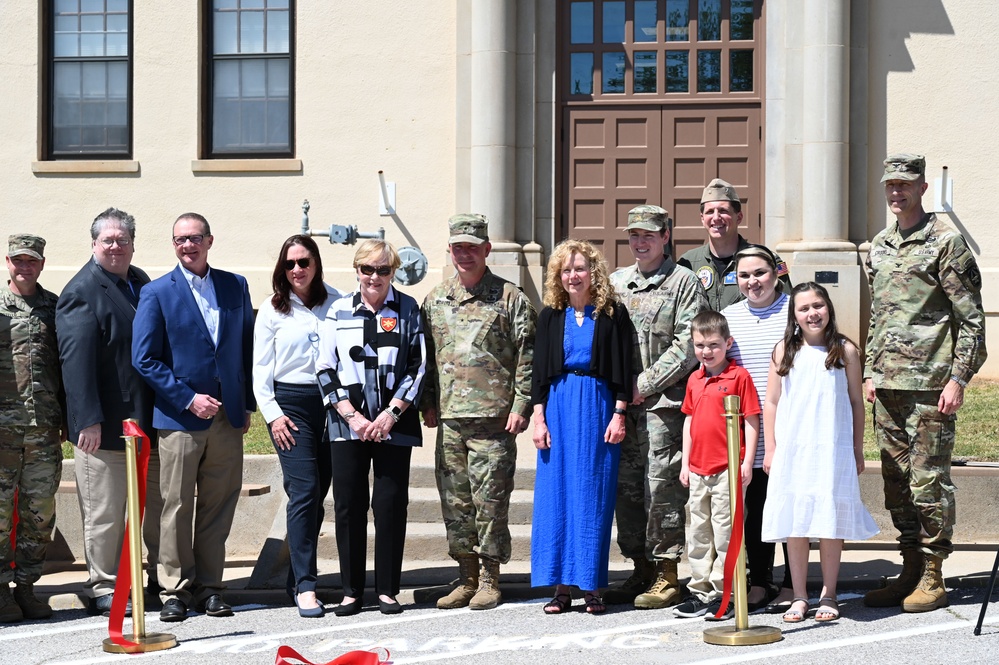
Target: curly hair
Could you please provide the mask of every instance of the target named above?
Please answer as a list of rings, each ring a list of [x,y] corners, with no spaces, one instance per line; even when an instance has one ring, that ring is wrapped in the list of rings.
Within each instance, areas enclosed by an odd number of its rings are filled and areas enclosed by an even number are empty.
[[[610,283],[608,266],[602,254],[594,245],[586,241],[574,239],[568,239],[559,243],[553,250],[546,269],[544,304],[556,310],[564,310],[568,306],[569,297],[562,285],[561,274],[563,267],[575,253],[586,259],[590,272],[590,300],[597,313],[602,312],[609,316],[613,314],[613,303],[617,301],[617,297]]]

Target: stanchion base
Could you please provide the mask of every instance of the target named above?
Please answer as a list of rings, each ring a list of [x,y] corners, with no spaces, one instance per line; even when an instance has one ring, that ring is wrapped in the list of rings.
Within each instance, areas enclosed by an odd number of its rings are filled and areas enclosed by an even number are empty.
[[[152,633],[142,636],[136,636],[129,634],[124,634],[123,639],[136,643],[135,646],[122,646],[113,642],[108,638],[103,641],[103,651],[110,653],[142,653],[163,650],[175,647],[178,643],[176,638],[173,634],[159,633]]]
[[[704,643],[727,646],[737,646],[767,644],[782,640],[782,633],[780,629],[772,626],[751,626],[741,630],[734,626],[721,626],[705,629],[703,633]]]

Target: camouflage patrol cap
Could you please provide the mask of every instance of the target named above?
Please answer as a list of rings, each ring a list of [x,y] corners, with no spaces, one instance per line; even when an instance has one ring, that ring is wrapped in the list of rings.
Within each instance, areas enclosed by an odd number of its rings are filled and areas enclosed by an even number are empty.
[[[628,214],[628,223],[626,227],[627,231],[638,229],[661,232],[669,229],[669,221],[668,212],[664,209],[658,206],[652,205],[640,205],[631,209]]]
[[[892,180],[896,180],[915,181],[925,174],[925,158],[921,155],[906,153],[896,153],[888,156],[884,161],[885,170],[881,181],[882,183]]]
[[[728,201],[742,204],[734,188],[730,183],[718,178],[714,178],[703,191],[700,203],[704,203],[718,201]]]
[[[40,260],[44,260],[44,249],[46,242],[44,239],[38,236],[27,234],[15,234],[9,236],[8,241],[9,247],[7,257],[13,257],[21,255],[28,255]]]
[[[449,218],[448,223],[450,235],[449,240],[449,245],[459,243],[482,244],[488,242],[488,221],[485,215],[470,213],[455,214]]]

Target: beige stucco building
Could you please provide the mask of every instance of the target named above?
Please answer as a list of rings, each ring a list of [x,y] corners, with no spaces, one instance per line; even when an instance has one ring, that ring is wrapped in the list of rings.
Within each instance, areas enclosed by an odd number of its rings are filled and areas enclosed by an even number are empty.
[[[866,243],[889,219],[878,181],[885,152],[910,151],[926,154],[930,187],[923,204],[944,214],[966,235],[982,266],[990,348],[999,348],[999,237],[987,230],[995,170],[984,166],[999,150],[992,112],[999,102],[999,82],[992,71],[999,17],[988,0],[432,0],[345,2],[294,0],[209,0],[176,3],[133,0],[38,0],[0,4],[0,75],[6,98],[0,109],[0,168],[2,233],[37,232],[49,241],[43,285],[58,291],[89,257],[89,221],[111,204],[133,213],[139,222],[135,262],[156,276],[172,268],[171,222],[188,209],[204,214],[213,224],[212,264],[247,275],[257,303],[264,298],[280,243],[301,228],[302,200],[309,199],[312,229],[354,223],[364,232],[382,227],[394,244],[418,246],[431,260],[428,279],[407,291],[420,298],[447,270],[445,220],[456,211],[476,211],[491,217],[495,267],[538,297],[543,260],[554,243],[569,235],[600,241],[611,262],[625,261],[621,211],[643,201],[663,204],[675,217],[678,248],[699,242],[696,201],[705,182],[719,174],[734,183],[746,199],[746,235],[777,248],[791,264],[795,281],[820,275],[831,286],[845,331],[862,339],[867,295],[861,264]],[[321,243],[330,283],[351,289],[351,247]],[[379,170],[395,191],[394,214],[380,216]],[[109,131],[88,144],[96,110]],[[995,353],[981,374],[999,378],[999,353]],[[252,126],[258,111],[268,124],[259,137]],[[945,165],[947,201],[936,202]]]

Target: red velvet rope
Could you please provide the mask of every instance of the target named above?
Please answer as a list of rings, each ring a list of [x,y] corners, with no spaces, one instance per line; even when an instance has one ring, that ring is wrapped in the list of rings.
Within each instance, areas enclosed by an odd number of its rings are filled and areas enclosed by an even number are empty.
[[[9,539],[10,539],[11,547],[12,559],[10,563],[10,568],[12,569],[16,568],[16,530],[19,519],[18,510],[18,495],[17,488],[15,488],[13,496],[13,511],[12,524]]]
[[[714,616],[719,619],[723,617],[728,607],[733,588],[735,569],[742,548],[744,531],[743,522],[743,497],[741,476],[738,483],[738,490],[734,499],[734,514],[732,518],[732,531],[724,565],[724,581],[720,609]]]
[[[305,658],[291,647],[283,645],[278,648],[275,660],[275,665],[296,665],[296,662],[305,665],[386,665],[390,656],[388,649],[380,649],[376,651],[354,651],[348,652],[326,663],[321,664],[313,663]],[[385,652],[383,660],[380,652]]]
[[[123,424],[123,435],[140,438],[141,442],[137,462],[140,524],[134,525],[127,523],[118,568],[108,628],[109,637],[114,644],[124,647],[138,647],[138,644],[125,639],[122,634],[123,621],[131,589],[130,538],[130,529],[134,526],[141,530],[141,519],[146,503],[146,490],[150,452],[150,441],[148,437],[135,422],[125,420]]]

